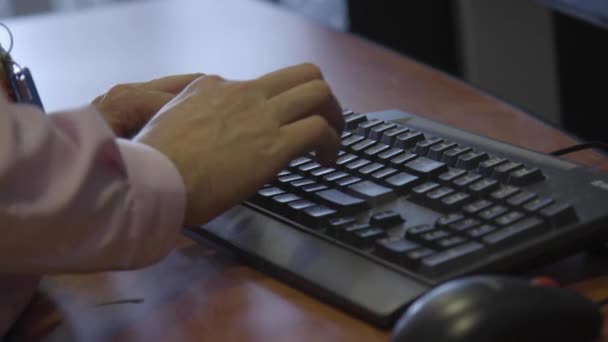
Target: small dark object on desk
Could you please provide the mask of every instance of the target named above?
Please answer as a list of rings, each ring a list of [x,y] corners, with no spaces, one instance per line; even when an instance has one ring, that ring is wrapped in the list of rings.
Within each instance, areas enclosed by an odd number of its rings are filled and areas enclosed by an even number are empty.
[[[415,301],[399,320],[393,331],[391,342],[418,342],[422,341],[451,342],[471,341],[482,342],[542,341],[565,342],[593,342],[599,337],[602,319],[599,306],[591,301],[568,289],[536,286],[524,280],[504,277],[476,276],[453,280],[440,285]]]

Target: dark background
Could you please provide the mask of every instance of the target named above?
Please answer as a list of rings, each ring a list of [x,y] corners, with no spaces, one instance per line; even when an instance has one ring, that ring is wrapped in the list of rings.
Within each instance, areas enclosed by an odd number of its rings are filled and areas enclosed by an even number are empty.
[[[608,29],[571,15],[552,10],[552,17],[559,82],[562,128],[586,140],[600,140],[608,142],[608,136],[604,122],[608,122],[608,34]],[[350,31],[436,67],[460,78],[464,78],[460,51],[454,5],[453,1],[381,1],[349,0]]]

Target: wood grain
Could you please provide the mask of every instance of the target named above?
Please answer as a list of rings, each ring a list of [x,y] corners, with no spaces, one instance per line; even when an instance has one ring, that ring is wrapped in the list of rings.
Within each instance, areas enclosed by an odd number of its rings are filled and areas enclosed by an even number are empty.
[[[250,78],[286,65],[309,61],[319,64],[343,106],[363,111],[397,108],[541,152],[547,152],[574,144],[576,140],[504,102],[449,76],[361,39],[327,29],[264,4],[245,0],[185,0],[127,4],[77,13],[7,20],[16,37],[15,58],[32,69],[47,109],[54,110],[85,104],[113,84],[144,80],[168,74],[199,71],[219,74],[231,78]],[[388,339],[388,332],[379,330],[278,281],[245,266],[228,252],[211,245],[201,246],[183,238],[178,248],[160,263],[138,271],[44,278],[39,295],[20,323],[24,340],[145,341],[381,341]],[[585,279],[590,275],[605,274],[603,259],[579,255],[539,271],[548,274],[571,274],[570,281]],[[608,170],[608,162],[599,154],[587,151],[568,156],[573,160]],[[592,296],[605,295],[606,279],[581,284],[577,289]]]

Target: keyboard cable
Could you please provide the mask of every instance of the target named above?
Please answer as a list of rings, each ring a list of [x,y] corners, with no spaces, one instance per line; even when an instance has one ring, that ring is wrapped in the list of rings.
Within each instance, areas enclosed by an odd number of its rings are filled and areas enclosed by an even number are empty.
[[[559,156],[588,149],[596,148],[601,149],[608,152],[608,144],[600,141],[592,141],[589,142],[573,145],[565,148],[559,149],[549,153],[551,155],[555,156]]]

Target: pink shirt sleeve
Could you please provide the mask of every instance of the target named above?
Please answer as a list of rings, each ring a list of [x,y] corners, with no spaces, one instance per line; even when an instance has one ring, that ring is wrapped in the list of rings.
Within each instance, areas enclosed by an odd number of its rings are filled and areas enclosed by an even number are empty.
[[[0,94],[0,234],[0,338],[28,302],[38,281],[32,275],[72,272],[88,272],[113,269],[127,269],[149,264],[163,257],[173,248],[182,223],[185,209],[185,190],[181,177],[172,163],[161,153],[147,146],[126,140],[117,139],[96,110],[92,106],[75,111],[45,115],[35,107],[11,104]]]
[[[63,272],[83,272],[114,269],[127,269],[149,264],[165,256],[174,245],[183,220],[185,205],[185,190],[181,177],[173,164],[161,153],[145,145],[116,138],[103,119],[92,106],[75,111],[45,115],[32,106],[9,104],[3,97],[0,101],[0,227],[2,234],[0,241],[0,273],[43,274]]]

